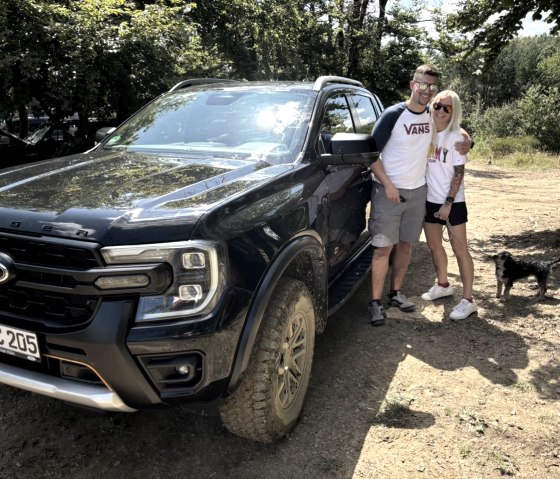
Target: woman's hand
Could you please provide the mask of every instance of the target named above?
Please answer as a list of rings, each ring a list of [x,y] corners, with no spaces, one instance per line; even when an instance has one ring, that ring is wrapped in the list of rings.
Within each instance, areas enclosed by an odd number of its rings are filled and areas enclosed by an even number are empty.
[[[439,219],[444,221],[448,220],[452,205],[448,203],[444,203],[440,208],[438,211],[437,216]]]

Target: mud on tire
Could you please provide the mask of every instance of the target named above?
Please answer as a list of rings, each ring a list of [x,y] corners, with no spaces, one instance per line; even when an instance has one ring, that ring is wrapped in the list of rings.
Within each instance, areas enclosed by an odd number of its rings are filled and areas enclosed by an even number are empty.
[[[225,398],[220,406],[220,415],[225,426],[233,434],[261,442],[272,442],[287,434],[293,426],[301,413],[310,378],[315,342],[315,317],[311,295],[305,285],[297,280],[286,278],[280,281],[266,310],[261,327],[248,367],[244,374],[241,384],[231,395]]]

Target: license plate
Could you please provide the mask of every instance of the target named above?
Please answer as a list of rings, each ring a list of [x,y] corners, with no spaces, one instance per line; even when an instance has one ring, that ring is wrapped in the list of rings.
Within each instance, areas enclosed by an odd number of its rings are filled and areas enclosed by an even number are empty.
[[[37,362],[41,361],[37,337],[35,333],[11,327],[5,326],[0,324],[0,352],[32,361]]]

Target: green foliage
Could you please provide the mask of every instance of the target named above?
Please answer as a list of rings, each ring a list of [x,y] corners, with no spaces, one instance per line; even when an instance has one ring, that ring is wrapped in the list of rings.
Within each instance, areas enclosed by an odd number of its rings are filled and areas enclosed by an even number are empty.
[[[558,85],[560,74],[560,37],[557,37],[558,41],[556,48],[547,48],[546,53],[550,52],[550,56],[541,55],[542,60],[538,63],[537,68],[539,79],[542,85],[546,87],[552,88]]]
[[[422,54],[422,47],[428,39],[425,30],[418,26],[421,10],[419,6],[411,8],[402,8],[398,4],[390,10],[387,18],[380,24],[374,22],[370,27],[373,35],[377,29],[382,28],[382,35],[388,39],[383,45],[378,45],[379,49],[375,50],[375,45],[371,45],[363,51],[363,75],[361,79],[367,87],[378,94],[384,105],[389,105],[405,99],[410,95],[409,82],[417,66],[431,60]]]
[[[418,21],[424,1],[413,2],[407,9],[396,4],[390,11],[386,10],[388,0],[272,0],[265,2],[254,0],[156,0],[131,2],[127,0],[85,0],[78,2],[66,0],[4,0],[0,6],[0,116],[7,117],[35,100],[52,118],[59,118],[77,111],[82,116],[106,116],[115,112],[121,120],[159,93],[185,77],[212,76],[253,80],[294,79],[313,79],[320,75],[333,74],[358,78],[379,94],[387,105],[408,96],[408,81],[414,68],[425,60],[420,52],[428,40]]]
[[[494,465],[494,468],[503,476],[512,476],[516,475],[519,471],[519,466],[513,457],[506,453],[497,449],[488,454],[489,462]]]
[[[443,80],[444,85],[456,91],[463,100],[465,116],[485,110],[491,107],[498,107],[508,103],[513,103],[522,97],[530,86],[540,83],[545,83],[552,87],[560,74],[560,65],[551,60],[560,50],[560,37],[556,36],[543,35],[538,37],[527,37],[517,38],[509,43],[494,60],[489,62],[482,49],[477,50],[466,56],[463,52],[455,52],[448,56],[444,56],[440,61],[441,66],[444,73]]]
[[[508,103],[498,107],[492,107],[477,115],[472,115],[471,122],[474,132],[477,136],[488,137],[496,137],[500,138],[512,136],[520,136],[525,134],[526,129],[523,112],[515,103]]]
[[[519,106],[524,114],[527,127],[526,128],[527,133],[536,137],[544,148],[555,153],[560,153],[560,90],[557,86],[549,88],[538,86],[532,86],[519,102]]]
[[[467,56],[448,47],[449,55],[442,55],[439,63],[444,73],[442,86],[456,91],[462,100],[464,113],[464,127],[476,137],[477,144],[481,145],[486,139],[508,137],[533,137],[541,149],[552,152],[558,152],[558,103],[557,84],[560,77],[560,37],[547,35],[535,37],[526,37],[514,39],[489,63],[482,49],[474,51]],[[522,147],[516,142],[509,142],[516,147]],[[443,37],[448,34],[443,30]]]
[[[462,445],[460,448],[459,452],[462,459],[466,459],[468,457],[472,454],[472,449],[470,445]]]
[[[469,154],[470,161],[489,163],[506,169],[543,170],[556,169],[560,166],[559,157],[542,151],[538,141],[534,137],[528,136],[523,137],[489,138],[482,138],[476,137],[476,142],[475,146]]]
[[[119,0],[1,0],[0,5],[0,118],[7,118],[33,104],[55,119],[78,112],[81,118],[104,117],[115,114],[122,120],[143,104],[182,79],[203,76],[252,80],[313,79],[321,75],[343,75],[359,79],[388,106],[409,96],[409,79],[416,66],[429,61],[438,64],[443,72],[442,87],[457,90],[464,104],[464,126],[475,136],[479,146],[492,137],[533,136],[542,149],[559,150],[558,83],[560,76],[560,37],[548,35],[528,38],[517,38],[504,44],[516,31],[511,19],[524,13],[550,10],[552,25],[558,22],[558,9],[552,0],[533,0],[526,2],[463,1],[465,9],[449,19],[440,11],[433,12],[439,37],[429,37],[421,20],[427,1],[391,2],[384,0],[151,0],[141,1]],[[501,34],[486,32],[485,20],[502,6],[506,6],[504,19],[494,22],[508,26]],[[472,43],[465,32],[474,32],[478,40]],[[500,47],[499,54],[487,54],[495,45]]]
[[[484,85],[482,100],[486,107],[497,106],[514,101],[522,96],[538,79],[537,75],[539,62],[554,50],[560,48],[560,38],[551,36],[541,37],[524,37],[516,39],[505,46],[497,57],[491,62],[485,62],[481,74]]]
[[[449,16],[449,28],[464,33],[473,33],[473,40],[470,50],[482,49],[488,52],[488,56],[492,58],[498,55],[501,49],[511,41],[522,27],[522,21],[529,14],[533,20],[543,20],[551,25],[551,35],[560,32],[560,3],[556,0],[528,0],[522,1],[500,0],[463,0],[456,6],[459,13]]]
[[[506,136],[502,137],[491,137],[486,140],[486,145],[493,157],[511,155],[516,153],[527,154],[535,153],[539,148],[539,144],[538,140],[531,136]]]
[[[484,434],[485,430],[488,426],[486,420],[474,414],[467,411],[463,411],[457,415],[460,422],[466,424],[470,430],[480,434]]]
[[[314,63],[326,50],[320,43],[326,31],[319,18],[327,12],[321,1],[307,2],[299,0],[270,0],[266,2],[242,0],[200,0],[195,2],[192,18],[199,26],[200,41],[205,46],[214,46],[223,56],[229,67],[229,77],[253,80],[298,79],[304,78],[308,69],[306,62],[314,54]]]
[[[156,0],[144,6],[123,0],[84,0],[79,2],[35,0],[6,0],[0,11],[0,20],[3,24],[6,41],[0,45],[0,69],[4,83],[1,113],[4,117],[18,106],[28,104],[34,97],[38,100],[43,110],[56,119],[77,111],[86,118],[90,115],[101,115],[116,111],[121,118],[126,117],[140,105],[167,87],[177,75],[178,58],[188,52],[200,53],[200,45],[190,40],[196,33],[196,27],[187,17],[189,2]]]

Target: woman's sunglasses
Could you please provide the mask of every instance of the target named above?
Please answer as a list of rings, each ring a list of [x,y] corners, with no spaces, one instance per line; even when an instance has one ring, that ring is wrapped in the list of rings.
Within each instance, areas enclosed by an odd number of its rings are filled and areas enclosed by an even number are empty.
[[[449,114],[450,113],[454,110],[453,109],[451,105],[445,105],[439,102],[438,102],[433,105],[434,110],[438,111],[443,108],[444,112]]]

